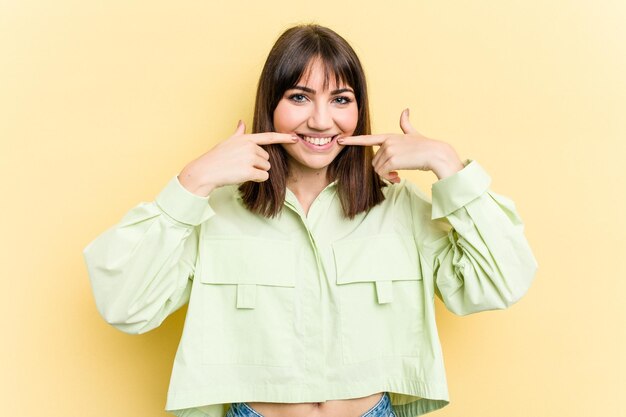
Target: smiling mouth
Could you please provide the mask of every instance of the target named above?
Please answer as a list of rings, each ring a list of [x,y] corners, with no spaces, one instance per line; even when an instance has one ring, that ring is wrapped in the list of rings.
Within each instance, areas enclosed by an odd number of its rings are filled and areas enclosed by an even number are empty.
[[[326,145],[335,139],[339,136],[339,134],[333,135],[335,136],[323,137],[311,137],[301,134],[296,134],[303,140],[310,144],[318,146],[322,146]]]

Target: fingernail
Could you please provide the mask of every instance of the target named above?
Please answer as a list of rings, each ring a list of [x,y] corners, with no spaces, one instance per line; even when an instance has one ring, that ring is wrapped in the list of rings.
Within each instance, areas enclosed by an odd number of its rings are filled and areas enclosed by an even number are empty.
[[[340,144],[342,144],[344,142],[343,139],[339,138],[338,140],[337,138],[337,142]]]
[[[409,108],[406,108],[405,110],[407,117],[409,116],[409,112],[410,112]]]
[[[297,141],[299,140],[299,136],[298,136],[295,134],[290,135],[292,136],[292,140]]]

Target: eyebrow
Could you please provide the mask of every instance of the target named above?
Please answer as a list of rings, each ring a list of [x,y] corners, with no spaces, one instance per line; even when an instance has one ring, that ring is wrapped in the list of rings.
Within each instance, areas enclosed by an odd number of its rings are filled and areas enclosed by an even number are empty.
[[[298,85],[293,87],[290,89],[295,89],[304,91],[312,94],[316,94],[316,91],[310,88]],[[342,93],[346,92],[350,92],[354,94],[354,91],[350,88],[340,88],[342,89],[337,89],[330,92],[331,95],[333,95]]]

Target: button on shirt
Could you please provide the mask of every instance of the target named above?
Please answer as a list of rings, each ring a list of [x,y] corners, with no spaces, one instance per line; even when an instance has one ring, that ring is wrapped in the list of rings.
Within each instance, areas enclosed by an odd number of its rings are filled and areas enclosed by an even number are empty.
[[[477,162],[467,159],[462,170],[432,184],[432,203],[413,182],[388,183],[383,189],[385,201],[350,220],[344,218],[334,181],[317,196],[306,215],[294,194],[287,188],[283,211],[274,219],[255,215],[245,208],[235,185],[217,188],[206,198],[187,191],[174,176],[153,202],[144,202],[131,209],[119,223],[102,233],[83,250],[98,311],[108,323],[127,333],[142,334],[160,325],[167,316],[189,302],[183,333],[174,362],[166,407],[173,415],[189,417],[223,417],[230,403],[251,401],[294,403],[356,398],[387,390],[397,417],[413,417],[444,407],[449,401],[444,366],[435,321],[434,296],[438,296],[449,310],[459,315],[508,307],[526,293],[539,267],[523,234],[524,226],[512,200],[490,190],[491,178]]]

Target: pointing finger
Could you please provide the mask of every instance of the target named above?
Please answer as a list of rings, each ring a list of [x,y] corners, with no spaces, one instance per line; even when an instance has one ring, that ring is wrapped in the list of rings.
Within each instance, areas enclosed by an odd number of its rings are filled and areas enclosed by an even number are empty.
[[[269,132],[264,132],[250,135],[250,137],[255,143],[259,145],[263,145],[283,143],[289,143],[293,144],[299,140],[299,137],[295,135],[285,133]]]
[[[359,136],[354,136],[342,138],[338,138],[338,143],[342,145],[353,145],[370,146],[381,145],[386,139],[386,135],[361,135]]]
[[[407,107],[402,113],[400,119],[400,126],[402,130],[405,134],[416,134],[418,133],[416,129],[412,126],[409,120],[409,110]]]

